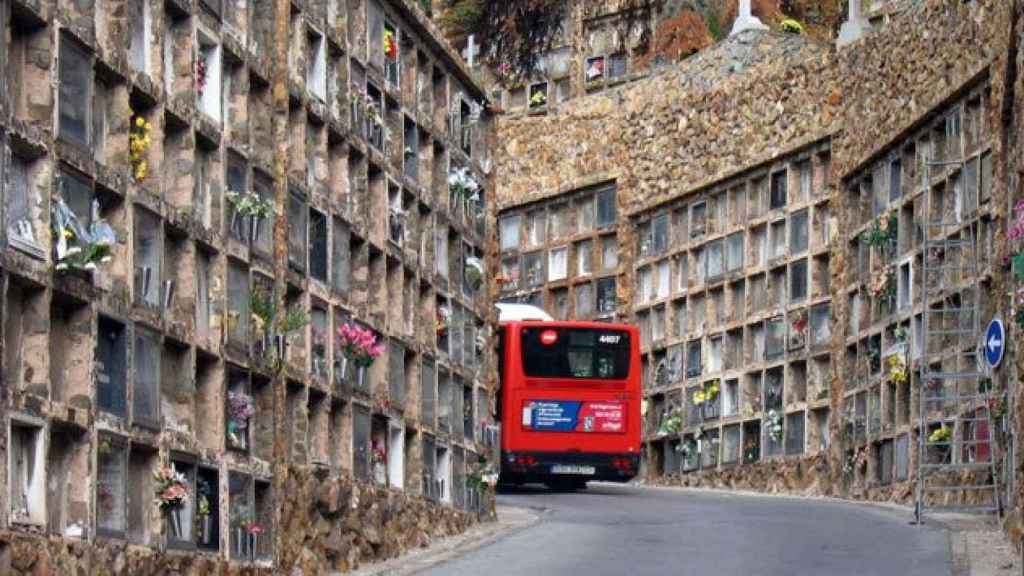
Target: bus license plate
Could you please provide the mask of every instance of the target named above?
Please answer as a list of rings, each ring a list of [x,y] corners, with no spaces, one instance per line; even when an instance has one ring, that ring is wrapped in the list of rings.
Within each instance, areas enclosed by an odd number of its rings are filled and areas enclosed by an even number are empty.
[[[551,469],[551,474],[563,474],[586,475],[594,475],[596,471],[594,466],[565,465],[553,465]]]

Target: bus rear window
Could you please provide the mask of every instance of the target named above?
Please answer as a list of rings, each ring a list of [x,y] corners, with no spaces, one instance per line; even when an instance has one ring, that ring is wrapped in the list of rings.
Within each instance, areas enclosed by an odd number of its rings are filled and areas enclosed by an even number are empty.
[[[531,327],[523,329],[521,336],[524,372],[528,377],[543,378],[565,378],[623,380],[629,375],[630,334],[626,331],[572,328]]]

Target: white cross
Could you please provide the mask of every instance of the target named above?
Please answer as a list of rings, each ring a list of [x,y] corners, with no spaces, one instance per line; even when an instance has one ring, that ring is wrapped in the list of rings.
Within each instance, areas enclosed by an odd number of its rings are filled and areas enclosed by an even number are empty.
[[[862,15],[861,0],[849,0],[848,5],[848,19],[842,24],[837,42],[838,46],[843,46],[857,40],[867,32],[870,28],[869,24]]]
[[[751,0],[740,0],[739,5],[739,12],[738,19],[749,19],[752,17],[752,13]]]
[[[730,35],[734,35],[747,30],[767,30],[768,28],[756,17],[752,15],[751,0],[740,0],[738,15]]]

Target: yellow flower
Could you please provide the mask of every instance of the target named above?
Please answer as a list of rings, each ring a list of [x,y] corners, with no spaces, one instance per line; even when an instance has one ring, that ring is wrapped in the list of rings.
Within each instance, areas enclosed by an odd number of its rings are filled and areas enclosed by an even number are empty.
[[[145,119],[141,117],[137,117],[136,120],[136,126],[140,127],[141,128],[145,127],[146,123]]]
[[[802,34],[804,30],[803,25],[799,22],[793,19],[786,19],[781,22],[781,27],[782,31],[794,34]]]

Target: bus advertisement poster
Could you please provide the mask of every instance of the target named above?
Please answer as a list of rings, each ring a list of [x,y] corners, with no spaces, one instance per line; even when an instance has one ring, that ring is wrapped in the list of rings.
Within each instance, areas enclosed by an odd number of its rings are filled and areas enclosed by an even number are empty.
[[[615,433],[625,432],[624,418],[626,405],[620,401],[592,401],[530,400],[523,403],[523,428],[535,431],[564,432],[592,432]]]

